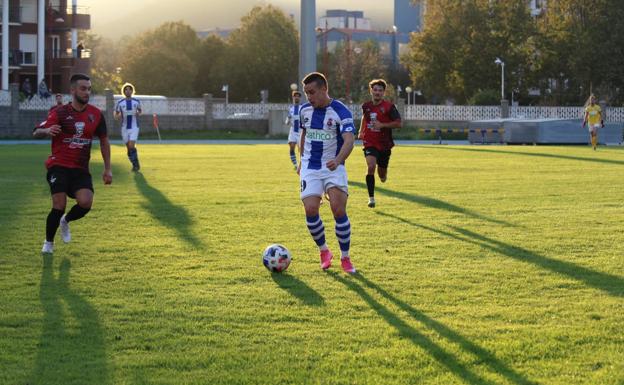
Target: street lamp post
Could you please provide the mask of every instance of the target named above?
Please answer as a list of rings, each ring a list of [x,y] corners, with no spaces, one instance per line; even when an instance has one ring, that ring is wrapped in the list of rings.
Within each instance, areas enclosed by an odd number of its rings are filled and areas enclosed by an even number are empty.
[[[225,84],[227,85],[223,85],[222,90],[224,93],[225,91],[225,99],[226,109],[229,101],[229,85]]]
[[[291,83],[290,85],[291,93],[292,96],[292,92],[297,91],[298,87],[299,86],[295,83]],[[290,102],[291,99],[289,97],[288,101]]]
[[[412,88],[409,86],[408,85],[405,89],[405,90],[407,94],[407,104],[410,105],[410,95],[412,91]]]
[[[497,57],[494,63],[501,66],[501,100],[505,100],[504,85],[504,71],[505,63],[501,59]]]
[[[392,28],[392,47],[391,49],[392,61],[393,68],[395,71],[398,66],[398,46],[397,33],[398,29],[397,26],[393,25]]]
[[[229,116],[228,115],[228,110],[229,104],[228,106],[229,100],[229,86],[230,85],[226,84],[222,86],[222,91],[225,92],[225,117]]]

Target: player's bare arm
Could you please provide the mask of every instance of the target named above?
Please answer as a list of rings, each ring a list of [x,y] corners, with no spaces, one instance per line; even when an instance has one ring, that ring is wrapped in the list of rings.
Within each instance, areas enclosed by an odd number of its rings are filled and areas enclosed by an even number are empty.
[[[358,139],[363,139],[364,135],[364,132],[366,128],[364,116],[361,118],[359,131],[358,135]]]
[[[100,148],[104,164],[104,169],[102,177],[104,184],[108,185],[112,183],[112,172],[110,158],[111,152],[110,147],[110,143],[108,137],[100,138]]]
[[[342,134],[344,142],[342,147],[336,158],[332,159],[333,160],[328,161],[326,165],[329,170],[333,171],[348,158],[353,149],[354,145],[355,138],[353,133],[348,132]]]
[[[305,140],[306,130],[304,127],[300,127],[299,146],[298,145],[299,155],[299,159],[302,159],[304,150]],[[300,174],[301,166],[301,162],[299,162],[297,168],[297,174]]]
[[[38,128],[33,131],[33,137],[38,138],[44,138],[53,137],[57,135],[61,132],[61,126],[59,125],[52,125],[52,126],[45,128]]]

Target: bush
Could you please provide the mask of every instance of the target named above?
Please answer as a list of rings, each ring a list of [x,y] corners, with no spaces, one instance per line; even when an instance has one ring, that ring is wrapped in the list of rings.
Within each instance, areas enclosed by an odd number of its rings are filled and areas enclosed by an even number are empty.
[[[468,104],[471,105],[481,106],[498,105],[500,102],[500,94],[497,90],[487,89],[485,90],[479,90],[468,100]]]

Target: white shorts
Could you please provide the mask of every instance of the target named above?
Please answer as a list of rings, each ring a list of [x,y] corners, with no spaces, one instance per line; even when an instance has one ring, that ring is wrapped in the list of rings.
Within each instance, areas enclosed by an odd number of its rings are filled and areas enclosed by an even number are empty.
[[[588,125],[588,130],[590,133],[594,130],[598,131],[597,130],[602,127],[601,126],[601,125],[602,124],[598,123],[593,125]]]
[[[121,131],[123,142],[126,144],[130,141],[136,142],[138,138],[139,132],[139,128],[128,129],[122,128]]]
[[[336,170],[332,171],[325,168],[318,170],[309,170],[302,167],[300,175],[301,187],[301,192],[300,196],[302,200],[310,196],[315,196],[322,197],[324,193],[331,188],[335,187],[343,191],[348,194],[348,180],[345,165],[340,165]]]
[[[299,143],[299,139],[300,137],[299,132],[294,132],[294,130],[291,126],[290,132],[289,130],[288,141],[290,143]]]

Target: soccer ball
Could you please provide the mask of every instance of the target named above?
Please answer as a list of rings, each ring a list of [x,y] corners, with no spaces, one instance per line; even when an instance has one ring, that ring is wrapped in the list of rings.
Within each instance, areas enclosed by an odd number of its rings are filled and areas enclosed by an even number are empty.
[[[288,249],[282,245],[278,244],[272,244],[265,249],[263,253],[263,264],[269,271],[274,272],[281,272],[287,269],[290,263],[292,258],[290,253]]]

